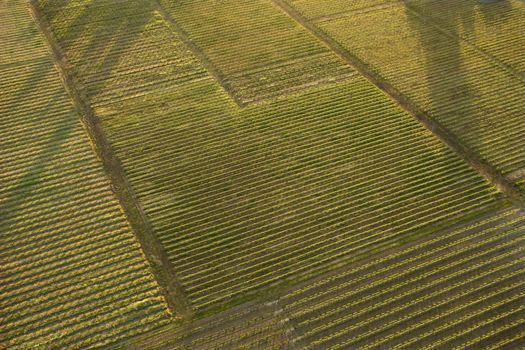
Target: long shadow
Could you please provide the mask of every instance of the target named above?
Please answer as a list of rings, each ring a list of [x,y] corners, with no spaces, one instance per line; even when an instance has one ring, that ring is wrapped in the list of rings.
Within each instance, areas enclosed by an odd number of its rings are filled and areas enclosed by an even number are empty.
[[[45,143],[41,146],[38,154],[33,162],[24,169],[23,174],[17,181],[17,183],[9,189],[7,194],[4,194],[6,199],[0,207],[0,228],[5,224],[9,224],[10,219],[16,216],[16,209],[25,202],[34,190],[41,186],[46,170],[56,155],[60,153],[63,145],[67,140],[74,129],[75,125],[71,123],[56,123],[49,131]],[[43,119],[42,124],[46,123],[45,119],[49,114],[48,110],[53,108],[55,102],[69,98],[59,85],[55,92],[50,95],[46,96],[46,103],[38,106],[38,108],[30,107],[25,107],[29,109],[23,112],[17,111],[7,111],[6,115],[14,121],[24,113],[39,114]],[[44,70],[34,68],[31,74],[25,79],[13,100],[18,102],[26,93],[27,89],[34,89],[36,84],[47,76],[54,68],[51,62],[48,63],[49,68]],[[34,126],[35,132],[41,130],[41,126]],[[14,109],[19,105],[13,105]]]
[[[180,315],[186,315],[189,311],[189,303],[183,301],[185,297],[161,248],[134,197],[133,193],[118,159],[113,153],[110,142],[104,134],[94,107],[98,94],[106,98],[108,93],[118,101],[119,95],[128,93],[126,87],[136,88],[143,77],[140,73],[146,71],[148,80],[162,79],[154,70],[144,69],[144,62],[155,61],[156,55],[145,49],[141,37],[145,33],[154,37],[156,32],[146,32],[159,27],[153,25],[156,7],[155,1],[145,0],[87,0],[75,2],[60,0],[44,0],[38,10],[42,21],[54,43],[53,47],[55,54],[61,58],[60,64],[67,77],[66,83],[73,93],[75,102],[82,112],[98,153],[102,160],[101,164],[108,172],[115,190],[131,224],[154,270],[170,308]],[[73,11],[68,10],[70,6],[76,7]],[[138,52],[135,43],[139,43]],[[135,71],[139,71],[139,76],[135,75]],[[115,79],[118,84],[115,88]]]
[[[69,98],[60,83],[52,94],[48,94],[49,90],[43,85],[38,84],[43,81],[51,74],[56,74],[59,83],[58,73],[49,57],[43,56],[31,61],[23,60],[10,65],[12,70],[29,68],[30,72],[24,77],[20,74],[16,82],[17,86],[16,91],[9,91],[12,95],[6,98],[11,101],[10,106],[3,114],[16,124],[18,118],[24,118],[26,114],[39,115],[42,119],[42,125],[46,123],[46,117],[56,102]],[[5,199],[0,206],[0,223],[1,231],[7,230],[7,226],[13,225],[9,221],[16,216],[17,208],[26,201],[33,191],[41,185],[45,170],[49,165],[54,157],[58,154],[74,128],[74,124],[55,122],[53,127],[49,130],[47,139],[33,162],[24,169],[23,175],[18,179],[16,184],[10,187],[7,193],[2,193]],[[20,111],[21,103],[28,103],[28,97],[38,88],[46,92],[45,98],[40,98],[35,105],[28,106]],[[31,21],[24,28],[20,28],[20,32],[33,32],[35,24]],[[9,150],[6,139],[5,144],[0,145],[5,151]],[[34,125],[35,132],[43,129],[41,126]],[[0,181],[4,174],[0,165]],[[35,32],[35,36],[41,35]]]
[[[94,23],[86,19],[105,14],[104,4],[112,3],[107,1],[93,0],[85,5],[72,22],[61,30],[67,34],[68,44],[80,39],[87,41],[79,57],[85,57],[94,50],[105,53],[99,58],[100,66],[104,68],[98,76],[100,80],[91,94],[97,94],[104,90],[106,81],[121,58],[127,54],[135,39],[144,29],[153,14],[151,10],[142,16],[130,17],[113,14],[110,21],[101,22],[99,26],[90,32],[85,29]],[[16,216],[17,208],[27,201],[33,191],[39,188],[45,182],[46,169],[52,166],[53,159],[62,151],[64,143],[69,139],[77,124],[57,121],[50,129],[45,142],[41,147],[38,154],[32,162],[26,166],[21,177],[6,191],[2,195],[5,199],[0,204],[0,226],[4,232],[11,225],[10,220]],[[17,81],[17,90],[12,92],[11,101],[22,101],[37,87],[39,82],[46,78],[50,74],[59,74],[48,57],[44,57],[41,64],[34,64],[29,74]],[[63,12],[72,2],[65,0],[53,0],[42,4],[41,9],[48,24],[56,21],[67,12]],[[51,94],[47,90],[45,103],[39,105],[38,110],[43,119],[49,114],[56,102],[69,98],[62,85],[58,85],[56,91]],[[18,110],[20,104],[14,103],[5,113],[7,117],[15,120],[25,113],[35,114],[34,107],[22,112]],[[58,42],[67,60],[70,53],[68,46]],[[84,62],[80,61],[78,66],[89,66],[92,62]],[[27,30],[32,29],[35,23],[28,23]],[[133,2],[128,3],[140,7],[140,2]],[[131,36],[128,30],[131,25],[134,29]],[[78,67],[73,67],[74,75],[77,75]],[[0,165],[0,180],[4,173]],[[86,87],[75,86],[81,90]],[[90,33],[89,37],[85,37],[86,32]],[[41,126],[35,129],[41,131]],[[71,113],[76,114],[73,108]]]
[[[470,110],[469,104],[471,91],[467,79],[467,73],[464,69],[461,48],[461,42],[439,33],[433,25],[427,22],[425,18],[415,12],[408,6],[406,12],[407,21],[418,38],[424,59],[425,76],[428,98],[430,102],[429,109],[432,114],[439,114],[442,109],[453,103],[462,104],[464,110]],[[455,34],[459,34],[462,28],[474,28],[474,7],[470,8],[466,11],[457,11],[453,1],[449,1],[450,6],[446,13],[448,26],[447,30]],[[431,1],[421,1],[419,7],[422,13],[435,13],[439,11],[443,16],[443,2]],[[457,119],[469,117],[457,115]],[[457,109],[452,113],[459,113]]]
[[[65,146],[79,129],[81,131],[80,118],[59,77],[59,72],[54,65],[64,68],[63,62],[53,62],[54,57],[45,56],[32,60],[21,60],[5,66],[15,71],[12,79],[16,82],[9,89],[0,81],[0,104],[4,104],[0,110],[0,122],[10,121],[9,125],[20,126],[24,131],[24,138],[30,133],[40,134],[31,141],[25,140],[26,148],[22,152],[37,147],[30,155],[21,155],[15,139],[4,139],[5,135],[0,128],[0,148],[10,161],[0,165],[0,242],[5,243],[13,236],[21,210],[36,199],[45,206],[46,213],[54,210],[53,196],[74,187],[60,188],[64,179],[55,167],[63,156],[74,157],[66,151]],[[105,83],[113,69],[128,52],[137,36],[142,32],[153,14],[151,11],[135,17],[120,16],[115,12],[111,21],[104,22],[90,32],[84,29],[93,24],[85,20],[97,15],[97,11],[105,12],[104,6],[98,6],[112,2],[93,0],[78,13],[73,21],[62,29],[68,36],[69,43],[81,40],[86,43],[79,53],[82,58],[95,49],[102,53],[99,66],[104,68],[98,76],[101,80],[93,93],[97,94],[105,88]],[[64,14],[63,10],[73,2],[65,0],[44,1],[41,9],[47,22],[56,22]],[[39,209],[43,209],[42,204],[32,205],[31,211],[25,211],[24,218],[31,220],[31,225],[37,226],[48,218],[40,216]],[[42,35],[34,30],[35,23],[31,21],[28,12],[28,24],[20,25],[20,31],[27,31],[44,40]],[[67,60],[69,47],[59,42]],[[81,61],[77,65],[90,66],[91,62]],[[7,263],[9,258],[0,258],[0,265]],[[9,273],[0,269],[0,279]],[[9,2],[17,7],[23,0]],[[51,80],[54,85],[48,86],[49,76],[56,76]],[[73,74],[77,76],[78,66],[73,66]],[[74,86],[72,90],[85,89],[81,86]],[[57,119],[55,113],[61,115],[65,119]],[[0,318],[4,317],[0,304]],[[45,12],[52,7],[57,11]],[[34,121],[33,117],[38,117],[42,121]],[[86,137],[86,148],[92,148],[87,142]],[[65,105],[62,109],[54,113],[59,107]],[[129,2],[140,7],[138,2]],[[44,203],[43,199],[48,199],[49,203]],[[133,31],[127,30],[133,25]],[[27,226],[21,229],[30,230]],[[11,334],[10,339],[17,336]],[[71,91],[73,95],[78,91]]]
[[[63,54],[68,61],[73,55],[87,59],[74,61],[70,60],[74,74],[78,79],[76,88],[89,97],[95,98],[107,88],[108,80],[122,59],[131,54],[130,50],[138,37],[143,32],[153,16],[153,4],[149,1],[129,1],[121,4],[133,15],[126,13],[121,14],[117,9],[107,7],[113,2],[101,0],[93,0],[83,5],[76,5],[83,8],[74,20],[66,28],[59,28],[61,33],[65,33],[63,40],[57,40]],[[47,21],[53,28],[53,23],[60,20],[61,11],[57,8],[57,4],[54,0],[51,4],[53,11],[47,11],[45,6],[41,7]],[[79,40],[87,42],[79,48],[73,46]],[[70,5],[69,1],[61,0],[63,9]],[[98,54],[94,58],[94,52]],[[96,75],[96,81],[92,80]]]
[[[458,121],[462,126],[451,131],[457,135],[468,135],[478,143],[482,143],[483,129],[489,126],[490,120],[486,118],[479,118],[481,114],[476,112],[477,101],[484,98],[483,92],[472,82],[483,77],[472,76],[475,72],[466,66],[463,58],[462,45],[469,45],[459,39],[465,36],[475,40],[475,27],[478,10],[482,15],[482,20],[489,23],[500,20],[503,15],[508,12],[505,7],[512,5],[506,0],[501,0],[491,4],[484,4],[476,0],[454,1],[439,1],[423,0],[417,2],[417,6],[414,10],[410,4],[406,5],[406,15],[408,23],[418,38],[423,53],[426,84],[429,103],[427,109],[433,117],[447,120],[442,124],[446,127]],[[439,18],[438,24],[452,36],[445,35],[436,28],[429,17],[434,15]]]

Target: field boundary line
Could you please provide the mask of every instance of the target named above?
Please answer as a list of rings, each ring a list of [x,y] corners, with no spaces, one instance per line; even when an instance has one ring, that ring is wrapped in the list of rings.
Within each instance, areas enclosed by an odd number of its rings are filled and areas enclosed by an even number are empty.
[[[185,44],[208,72],[222,87],[230,97],[240,108],[244,108],[247,104],[240,99],[235,93],[233,88],[222,73],[215,66],[200,48],[191,40],[189,36],[176,22],[173,18],[166,10],[158,0],[152,0],[153,3],[156,9],[160,14],[171,29],[177,34],[179,39]]]
[[[283,0],[271,0],[274,4],[294,20],[300,24],[354,68],[368,80],[392,99],[402,108],[409,113],[471,166],[488,180],[500,191],[507,195],[514,204],[523,207],[525,204],[525,195],[512,183],[506,178],[489,163],[460,142],[453,133],[436,121],[431,119],[428,115],[417,107],[406,97],[392,85],[385,81],[364,62],[344,48],[343,46],[301,15],[296,9]]]
[[[190,303],[186,296],[182,287],[175,275],[174,270],[167,256],[163,250],[127,178],[124,169],[115,155],[103,130],[100,121],[90,106],[88,97],[76,88],[76,81],[70,66],[55,39],[44,16],[35,0],[29,0],[28,5],[29,11],[38,29],[43,35],[54,64],[59,72],[64,85],[80,117],[82,124],[90,138],[93,148],[100,159],[111,184],[112,189],[119,201],[122,208],[135,235],[138,240],[153,271],[161,291],[167,302],[170,309],[174,314],[174,318],[192,318],[193,312]]]

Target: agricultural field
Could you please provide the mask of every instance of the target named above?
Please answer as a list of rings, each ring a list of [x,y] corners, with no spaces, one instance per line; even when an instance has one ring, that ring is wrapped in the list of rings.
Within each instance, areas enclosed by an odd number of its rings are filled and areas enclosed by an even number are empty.
[[[286,319],[281,307],[273,300],[251,302],[194,322],[186,328],[178,326],[169,325],[118,345],[128,349],[137,350],[153,350],[162,349],[183,350],[192,349],[197,350],[218,349],[289,349],[294,341],[295,334],[292,325]]]
[[[138,196],[195,309],[203,309],[244,296],[255,290],[288,277],[311,274],[318,269],[327,269],[335,259],[353,259],[359,255],[407,240],[420,229],[429,232],[435,229],[432,224],[479,212],[499,203],[495,191],[428,132],[394,105],[363,78],[351,82],[263,106],[234,111],[227,108],[219,111],[221,90],[204,95],[211,87],[199,82],[137,100],[130,99],[111,110],[109,105],[100,116]],[[212,109],[202,104],[181,112],[177,107],[198,93],[212,103]],[[127,123],[119,111],[134,111]],[[162,119],[167,110],[173,111],[173,118]],[[370,169],[381,169],[372,177]],[[373,154],[373,162],[365,159]],[[351,178],[352,186],[344,184]]]
[[[466,0],[449,7],[443,2],[420,1],[234,0],[33,0],[0,0],[0,77],[0,243],[0,348],[194,349],[516,349],[525,342],[523,257],[525,166],[523,57],[511,48],[523,44],[517,30],[525,4],[515,0],[493,5],[490,21],[480,4],[472,8]],[[508,41],[495,41],[491,27]]]
[[[280,297],[278,302],[297,335],[296,341],[308,349],[496,349],[505,346],[509,349],[517,349],[523,342],[525,318],[525,292],[523,285],[525,274],[525,211],[516,209],[507,209],[492,213],[466,225],[444,231],[373,259],[355,265],[338,273],[295,289]]]
[[[334,261],[352,260],[438,229],[437,223],[443,224],[501,205],[496,190],[429,132],[364,78],[357,76],[339,84],[324,85],[258,105],[239,108],[219,83],[210,77],[174,83],[169,88],[162,85],[154,92],[147,86],[135,96],[116,97],[104,104],[93,102],[93,107],[162,246],[194,310],[199,313],[237,303],[269,286],[305,278],[331,268]],[[101,21],[75,26],[72,31],[87,35],[75,37],[78,43],[90,42],[89,35],[108,27]],[[166,43],[158,45],[158,51],[174,60],[193,62],[194,58],[180,55],[175,35],[169,42],[175,48],[166,53]],[[52,29],[59,33],[71,31],[63,29],[72,20],[60,15],[60,21],[49,20]],[[126,58],[126,62],[135,62],[135,50],[119,51],[120,47],[113,52]],[[100,6],[88,8],[90,15],[98,19],[96,12],[111,12]],[[147,22],[139,16],[157,19],[159,12],[138,14],[137,22]],[[86,79],[81,66],[73,69],[80,83]],[[149,69],[130,65],[126,68],[131,72]],[[72,40],[62,40],[57,34],[58,44],[68,45]],[[118,42],[121,32],[116,32],[114,40]],[[83,17],[83,11],[70,12]],[[68,58],[69,45],[63,48]],[[152,48],[149,55],[156,56]]]
[[[441,28],[465,40],[474,45],[483,53],[487,54],[492,59],[508,68],[523,79],[525,79],[525,56],[519,54],[520,48],[525,47],[525,36],[520,33],[525,17],[525,7],[522,1],[504,1],[492,8],[488,7],[480,7],[477,11],[469,1],[460,1],[451,6],[446,1],[410,0],[408,3],[412,9],[421,15],[431,19]]]
[[[319,12],[319,8],[329,9],[333,1],[305,1],[298,0],[287,2],[306,20],[339,44],[380,79],[384,80],[412,103],[417,108],[439,123],[471,151],[487,162],[503,175],[512,178],[514,174],[525,168],[525,124],[522,119],[525,112],[525,85],[523,48],[525,43],[521,25],[525,19],[525,3],[519,0],[501,1],[496,4],[480,4],[473,1],[457,1],[452,4],[447,1],[415,0],[400,2],[372,2],[370,7],[356,9],[353,1],[349,3],[344,12],[342,5],[331,11]]]
[[[91,144],[90,139],[51,59],[42,35],[38,31],[23,1],[3,1],[0,7],[0,36],[5,48],[0,55],[0,320],[0,349],[81,348],[100,346],[166,325],[172,318],[150,267],[110,186],[110,182]]]
[[[525,211],[509,207],[486,214],[473,221],[441,231],[437,234],[384,252],[378,256],[356,263],[350,268],[342,268],[324,277],[290,288],[256,304],[250,303],[227,311],[219,318],[207,318],[208,322],[198,322],[185,334],[167,327],[143,339],[134,339],[132,349],[245,349],[249,348],[282,349],[518,349],[523,342],[525,317],[525,293],[523,287],[525,272],[524,249]]]

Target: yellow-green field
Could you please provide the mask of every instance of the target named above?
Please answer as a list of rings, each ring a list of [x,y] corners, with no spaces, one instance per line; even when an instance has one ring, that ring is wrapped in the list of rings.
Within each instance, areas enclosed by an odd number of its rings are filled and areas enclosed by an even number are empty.
[[[525,145],[523,56],[517,48],[525,46],[519,31],[525,3],[515,0],[483,5],[471,0],[447,1],[209,0],[34,0],[0,0],[0,337],[0,349],[76,349],[515,349],[525,341],[523,280]]]
[[[481,4],[476,1],[457,1],[452,4],[448,1],[417,0],[401,2],[382,2],[382,6],[374,6],[358,11],[349,5],[343,14],[334,11],[317,18],[313,15],[319,7],[327,9],[331,1],[314,1],[310,3],[299,0],[289,2],[310,17],[314,16],[313,24],[340,44],[365,65],[409,99],[416,107],[441,124],[466,147],[488,162],[502,174],[511,176],[515,172],[525,168],[525,125],[523,117],[525,113],[525,85],[523,49],[525,45],[522,24],[525,20],[525,3],[519,0],[503,1],[493,4]]]
[[[0,349],[85,348],[105,345],[167,324],[171,319],[166,304],[138,243],[123,213],[77,113],[61,82],[60,76],[48,53],[42,36],[38,31],[23,1],[3,1],[0,7],[2,43],[7,43],[0,57],[0,331]],[[21,41],[28,45],[17,45]]]
[[[353,265],[352,268],[342,268],[322,278],[315,279],[280,292],[261,302],[225,312],[220,318],[210,318],[205,322],[196,322],[193,330],[184,333],[169,326],[147,337],[135,339],[133,344],[142,349],[217,349],[221,348],[280,349],[518,349],[523,340],[525,297],[523,289],[523,279],[525,275],[524,248],[525,214],[523,210],[509,208],[490,213],[464,225],[444,230],[439,233]]]
[[[241,103],[247,103],[300,90],[306,87],[343,80],[354,74],[354,70],[307,31],[267,0],[238,1],[234,0],[218,1],[210,0],[205,1],[197,0],[179,2],[166,0],[161,2],[178,27],[216,68],[225,84],[230,87]]]
[[[210,77],[191,81],[137,91],[138,97],[116,97],[101,106],[95,103],[94,108],[142,206],[194,309],[198,311],[243,301],[250,295],[269,285],[304,278],[332,268],[332,262],[352,260],[435,230],[439,226],[498,204],[494,189],[428,131],[370,83],[361,77],[355,77],[346,82],[322,86],[246,108],[237,107],[219,84]],[[108,27],[103,21],[76,26],[71,30],[63,29],[71,21],[61,16],[61,21],[50,27],[58,32],[86,34],[75,39],[79,42],[89,42],[93,33]],[[135,50],[120,51],[118,46],[114,54],[126,57],[126,62],[135,62]],[[110,12],[101,6],[88,9],[90,17]],[[80,69],[75,71],[80,81],[87,80],[85,87],[89,89],[91,79]],[[194,61],[175,50],[170,51],[173,60]],[[137,14],[136,22],[147,22],[139,16],[158,17],[158,12]],[[149,69],[130,65],[128,71]],[[168,42],[175,47],[183,44],[172,39]],[[155,49],[164,54],[167,43]],[[122,32],[117,32],[114,39],[118,42]],[[58,38],[59,44],[72,42]]]

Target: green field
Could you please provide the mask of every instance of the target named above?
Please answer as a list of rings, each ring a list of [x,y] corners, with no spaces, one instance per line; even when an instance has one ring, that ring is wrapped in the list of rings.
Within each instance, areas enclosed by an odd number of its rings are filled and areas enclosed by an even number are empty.
[[[291,93],[309,86],[344,80],[355,73],[353,69],[321,43],[310,33],[266,0],[254,0],[247,2],[232,0],[221,1],[207,0],[195,0],[180,2],[166,0],[161,1],[181,31],[185,33],[192,42],[219,72],[222,82],[229,86],[242,103],[248,103],[279,95]]]
[[[358,264],[353,268],[295,289],[278,299],[298,336],[297,340],[307,348],[324,349],[371,349],[407,349],[498,348],[506,342],[518,345],[525,320],[525,292],[522,287],[525,274],[525,243],[523,235],[525,228],[525,212],[514,209],[497,212],[457,229],[447,230],[434,237],[425,239],[381,257]]]
[[[451,7],[446,1],[410,0],[409,5],[420,14],[430,18],[442,28],[474,45],[496,62],[505,66],[525,80],[525,57],[519,53],[520,48],[525,47],[525,37],[522,33],[522,25],[525,20],[525,7],[521,1],[508,1],[497,4],[492,8],[486,7],[474,8],[468,1],[458,2]],[[467,20],[461,25],[457,24],[463,19]]]
[[[234,105],[222,87],[211,78],[197,79],[151,90],[149,86],[136,92],[139,96],[116,97],[104,104],[94,103],[94,108],[142,206],[178,277],[194,309],[198,311],[226,303],[243,301],[248,295],[272,284],[304,278],[330,268],[335,260],[353,260],[437,229],[436,223],[445,224],[497,204],[495,191],[478,175],[419,124],[370,83],[360,77],[354,77],[347,82],[308,89],[304,92],[245,108]],[[86,34],[75,38],[80,43],[90,42],[91,33],[108,27],[103,20],[65,30],[62,26],[72,21],[63,16],[51,28],[58,32]],[[181,56],[178,49],[165,52],[166,42],[157,49],[172,59],[193,61],[191,57]],[[126,57],[126,62],[135,62],[134,51],[116,51],[117,55]],[[109,13],[101,6],[88,8],[92,17],[98,18],[95,12]],[[80,81],[90,82],[80,66],[75,71]],[[135,21],[146,22],[141,16],[156,18],[156,13],[140,13]],[[145,70],[149,67],[129,65],[128,71]],[[71,43],[57,36],[59,43]],[[97,95],[107,95],[103,88]]]
[[[275,294],[270,298],[256,304],[249,303],[241,308],[234,308],[222,314],[221,318],[209,318],[186,333],[168,327],[144,339],[136,339],[135,344],[142,349],[216,349],[223,348],[240,349],[253,348],[276,349],[434,349],[518,349],[523,339],[525,296],[523,288],[525,248],[523,233],[525,229],[525,211],[507,207],[460,226],[444,230],[435,235],[365,260],[349,268],[342,268],[322,278],[315,279]]]
[[[515,0],[483,5],[467,0],[451,3],[443,1],[239,0],[34,0],[0,0],[0,295],[0,349],[336,349],[518,349],[525,339],[523,279],[525,148],[524,91],[523,36],[519,34],[525,3]]]

